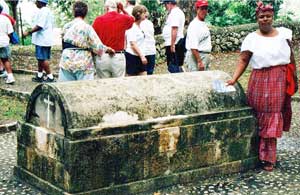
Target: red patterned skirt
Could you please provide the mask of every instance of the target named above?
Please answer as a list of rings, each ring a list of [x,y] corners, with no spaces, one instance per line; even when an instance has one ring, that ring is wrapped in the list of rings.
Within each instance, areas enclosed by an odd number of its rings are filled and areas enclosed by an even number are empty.
[[[291,121],[292,112],[291,107],[291,97],[286,94],[286,83],[287,85],[286,77],[287,65],[279,65],[281,66],[276,66],[257,70],[253,70],[250,77],[248,86],[247,95],[248,103],[255,111],[258,122],[259,130],[259,135],[261,138],[259,150],[260,154],[260,160],[264,160],[270,162],[276,161],[276,142],[272,141],[270,145],[270,138],[278,138],[282,136],[282,131],[288,131],[290,127]],[[270,155],[265,153],[269,151]]]

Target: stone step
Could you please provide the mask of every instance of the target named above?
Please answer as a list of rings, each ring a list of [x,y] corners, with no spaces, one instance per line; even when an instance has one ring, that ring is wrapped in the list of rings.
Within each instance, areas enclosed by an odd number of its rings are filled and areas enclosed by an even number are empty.
[[[12,85],[5,84],[5,81],[2,77],[0,80],[0,95],[6,95],[16,97],[22,99],[26,99],[28,100],[30,95],[33,90],[39,83],[32,82],[32,77],[34,77],[36,73],[36,71],[27,70],[21,69],[17,69],[19,70],[14,70],[14,75],[16,82]],[[57,74],[54,74],[55,77],[57,77]]]

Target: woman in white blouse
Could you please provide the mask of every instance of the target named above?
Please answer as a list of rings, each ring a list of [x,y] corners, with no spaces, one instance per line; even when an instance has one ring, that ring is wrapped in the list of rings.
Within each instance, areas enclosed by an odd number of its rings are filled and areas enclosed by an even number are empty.
[[[276,152],[277,138],[282,137],[282,131],[288,131],[290,127],[291,117],[292,113],[291,108],[291,97],[285,93],[287,85],[286,78],[287,64],[295,62],[290,42],[292,38],[292,31],[286,28],[274,28],[272,25],[274,14],[274,8],[269,4],[265,6],[262,2],[258,2],[256,11],[256,15],[259,28],[258,30],[247,35],[241,46],[241,52],[237,67],[232,79],[226,82],[230,85],[234,85],[243,73],[249,64],[252,66],[252,72],[249,80],[247,94],[248,103],[255,111],[258,123],[260,140],[259,145],[259,159],[262,164],[262,168],[267,171],[272,171],[276,162]]]
[[[125,51],[126,65],[126,72],[127,76],[143,75],[147,74],[146,70],[146,66],[148,62],[146,58],[144,53],[145,41],[145,34],[141,28],[140,25],[142,21],[146,19],[147,8],[142,5],[138,5],[133,8],[132,14],[135,19],[135,23],[131,26],[133,27],[127,31],[126,32],[126,38],[127,46]]]
[[[154,26],[152,22],[148,19],[149,14],[147,11],[146,15],[146,19],[141,22],[140,26],[144,33],[145,33],[144,48],[144,54],[148,62],[146,66],[147,74],[148,75],[152,75],[154,71],[155,65],[155,61],[156,49],[154,33]]]

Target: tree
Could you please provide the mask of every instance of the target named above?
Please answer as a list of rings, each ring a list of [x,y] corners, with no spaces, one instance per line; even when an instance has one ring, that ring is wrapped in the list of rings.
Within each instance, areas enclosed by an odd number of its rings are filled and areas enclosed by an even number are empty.
[[[248,23],[252,23],[256,22],[256,17],[255,13],[256,5],[257,0],[209,0],[209,13],[207,17],[207,21],[213,25],[218,26],[226,26],[243,24]],[[194,4],[196,0],[189,1],[183,0],[179,0],[179,4],[186,14],[188,24],[195,16],[195,11]],[[275,13],[275,20],[277,17],[280,6],[283,2],[283,0],[263,0],[264,3],[270,3],[273,5]]]
[[[72,9],[73,3],[76,1],[74,0],[50,0],[49,2],[52,7],[56,8],[57,9],[53,9],[59,17],[57,17],[58,21],[57,22],[59,26],[62,26],[67,22],[73,19]],[[89,10],[87,15],[86,20],[89,24],[93,24],[92,23],[96,17],[104,12],[103,7],[104,7],[103,4],[104,2],[100,0],[84,0],[88,5]]]
[[[141,4],[147,7],[148,11],[150,15],[149,16],[149,20],[151,20],[153,22],[155,30],[155,34],[160,34],[161,32],[161,27],[164,21],[166,14],[164,7],[157,1],[151,0],[141,0]]]

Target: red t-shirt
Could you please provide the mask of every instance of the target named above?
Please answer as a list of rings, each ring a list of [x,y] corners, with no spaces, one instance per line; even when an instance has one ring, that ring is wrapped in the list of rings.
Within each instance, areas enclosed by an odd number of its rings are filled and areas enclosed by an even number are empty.
[[[92,26],[95,30],[98,36],[101,40],[103,44],[114,49],[114,50],[119,51],[124,50],[125,42],[125,31],[131,28],[131,27],[134,22],[134,18],[128,15],[117,13],[116,11],[112,11],[105,14],[96,18]]]

